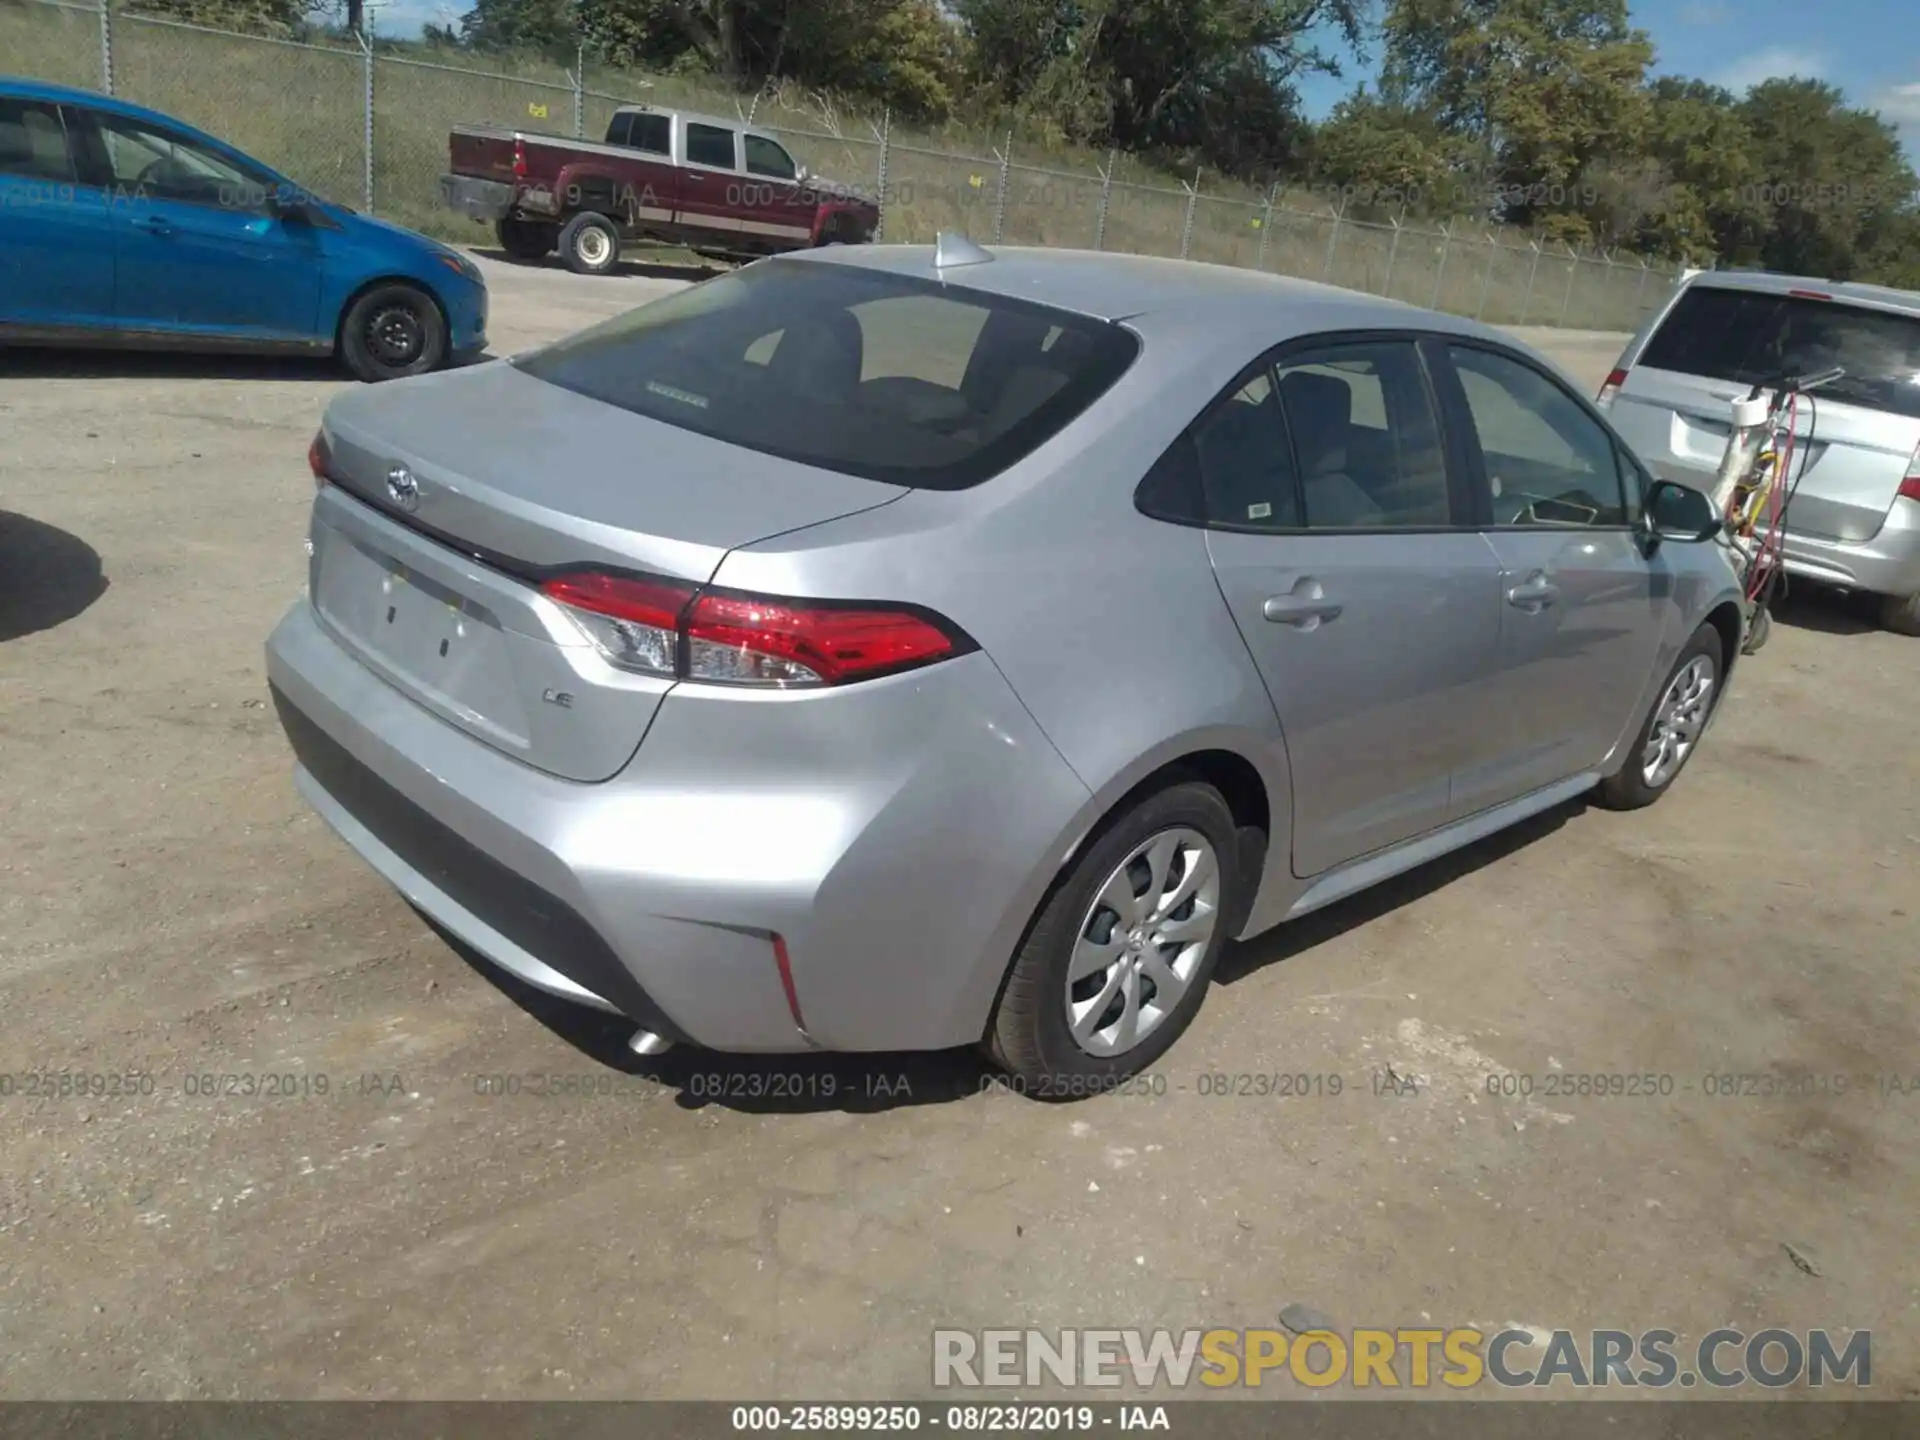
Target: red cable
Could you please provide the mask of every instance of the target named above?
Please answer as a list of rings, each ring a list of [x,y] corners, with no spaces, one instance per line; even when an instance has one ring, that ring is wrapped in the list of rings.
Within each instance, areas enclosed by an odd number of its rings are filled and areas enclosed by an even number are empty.
[[[1785,438],[1778,450],[1775,466],[1769,480],[1768,511],[1768,535],[1756,554],[1756,562],[1749,579],[1749,600],[1757,600],[1765,588],[1765,583],[1783,554],[1784,539],[1779,522],[1785,511],[1786,485],[1795,451],[1798,391],[1789,396]]]

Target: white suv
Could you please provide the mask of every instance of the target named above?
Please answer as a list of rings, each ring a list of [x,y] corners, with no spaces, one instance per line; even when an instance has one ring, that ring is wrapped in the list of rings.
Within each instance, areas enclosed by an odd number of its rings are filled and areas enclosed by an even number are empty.
[[[1844,377],[1801,399],[1783,549],[1788,574],[1879,595],[1883,625],[1902,634],[1920,635],[1920,294],[1873,286],[1758,273],[1708,272],[1691,275],[1627,347],[1598,397],[1614,424],[1655,475],[1709,490],[1729,436],[1731,402],[1757,384],[1842,366]]]

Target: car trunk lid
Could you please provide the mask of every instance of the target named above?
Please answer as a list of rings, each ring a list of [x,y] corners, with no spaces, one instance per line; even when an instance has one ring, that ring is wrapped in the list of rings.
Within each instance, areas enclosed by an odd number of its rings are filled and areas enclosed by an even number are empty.
[[[1816,391],[1799,402],[1789,482],[1796,486],[1790,514],[1791,528],[1814,536],[1848,542],[1870,541],[1880,530],[1920,439],[1920,419],[1835,400]],[[1719,465],[1731,431],[1731,402],[1748,394],[1749,387],[1641,365],[1630,370],[1612,406],[1613,421],[1641,453],[1671,459],[1653,466],[1671,478],[1704,488]],[[1649,424],[1664,430],[1643,446],[1639,432]]]
[[[608,779],[630,759],[671,680],[612,666],[562,606],[539,591],[541,577],[572,568],[645,573],[702,585],[733,548],[886,503],[904,489],[761,455],[562,390],[498,363],[348,392],[335,401],[324,424],[330,479],[314,502],[310,590],[316,610],[341,643],[389,683],[461,730],[542,770],[581,782]]]

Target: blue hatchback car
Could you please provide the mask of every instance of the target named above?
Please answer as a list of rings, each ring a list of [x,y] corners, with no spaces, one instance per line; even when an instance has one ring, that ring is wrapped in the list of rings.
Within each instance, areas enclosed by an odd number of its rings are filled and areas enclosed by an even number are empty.
[[[470,259],[448,246],[324,200],[205,133],[141,107],[78,89],[0,76],[0,342],[65,343],[196,350],[235,350],[336,355],[359,379],[377,381],[428,372],[484,349],[488,298],[484,278]]]

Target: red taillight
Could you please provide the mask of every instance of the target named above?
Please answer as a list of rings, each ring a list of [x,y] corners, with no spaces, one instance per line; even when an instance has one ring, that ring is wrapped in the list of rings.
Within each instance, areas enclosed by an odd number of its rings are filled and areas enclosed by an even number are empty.
[[[608,659],[627,668],[703,682],[788,688],[837,685],[905,670],[963,653],[972,642],[937,618],[906,607],[809,602],[723,592],[696,593],[694,587],[660,580],[580,572],[549,579],[542,592],[567,606]]]
[[[524,142],[520,137],[516,136],[514,142],[512,169],[513,176],[517,180],[525,179],[527,173],[527,163]]]
[[[942,627],[918,614],[900,609],[805,605],[746,596],[707,593],[698,600],[687,618],[688,678],[739,683],[783,685],[838,684],[927,663],[956,653],[956,639]]]
[[[1908,463],[1907,472],[1898,488],[1898,495],[1916,501],[1920,501],[1920,446],[1915,451]]]
[[[542,586],[544,594],[571,606],[627,621],[673,630],[677,627],[680,614],[694,593],[693,588],[667,582],[594,573],[575,573],[551,579]]]
[[[324,431],[319,431],[310,443],[308,454],[308,463],[317,489],[325,484],[329,477],[331,455]]]
[[[1609,375],[1598,393],[1596,403],[1603,409],[1609,406],[1627,379],[1628,371],[1623,368],[1615,368]]]
[[[625,668],[665,676],[676,675],[680,617],[695,593],[692,587],[659,580],[584,572],[558,576],[543,583],[542,592],[573,610],[577,622],[610,661]]]

